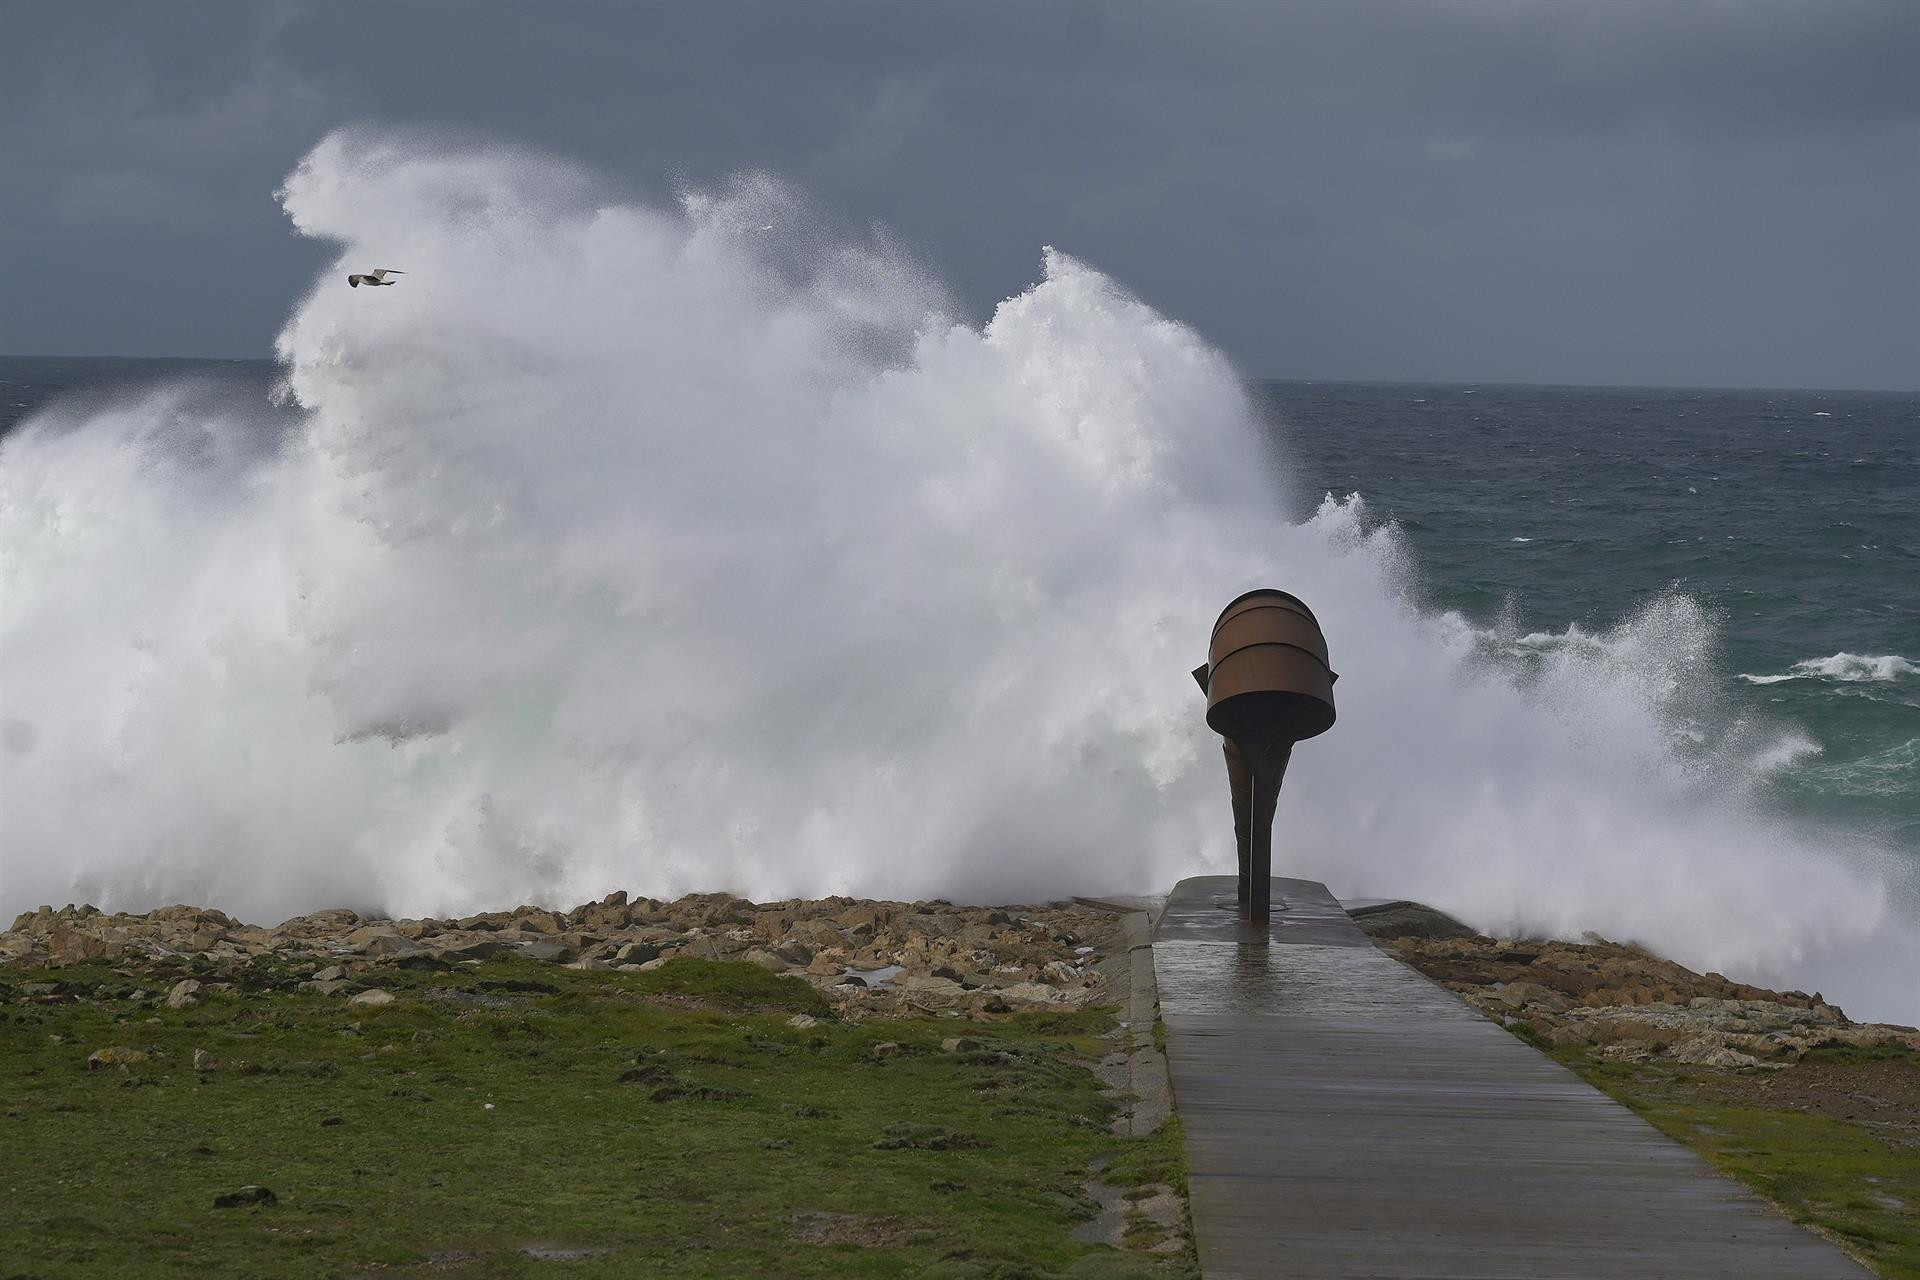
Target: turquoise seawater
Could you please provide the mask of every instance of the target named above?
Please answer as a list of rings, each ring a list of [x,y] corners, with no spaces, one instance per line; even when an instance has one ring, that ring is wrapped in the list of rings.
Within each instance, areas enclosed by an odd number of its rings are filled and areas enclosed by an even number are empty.
[[[1267,383],[1253,389],[1273,425],[1280,482],[1302,508],[1324,493],[1362,493],[1379,516],[1396,522],[1414,551],[1424,602],[1498,631],[1519,658],[1566,644],[1601,645],[1652,607],[1680,596],[1697,605],[1711,625],[1690,641],[1708,647],[1706,687],[1689,691],[1706,737],[1748,728],[1800,740],[1771,781],[1787,808],[1876,834],[1920,860],[1920,395],[1840,392]]]

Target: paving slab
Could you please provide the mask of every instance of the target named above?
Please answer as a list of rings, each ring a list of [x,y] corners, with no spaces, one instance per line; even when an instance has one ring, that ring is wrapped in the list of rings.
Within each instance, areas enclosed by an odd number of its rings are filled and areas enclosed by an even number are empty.
[[[1176,1107],[1187,1145],[1191,1207],[1201,1271],[1208,1280],[1354,1278],[1385,1280],[1863,1280],[1868,1271],[1561,1066],[1371,944],[1322,884],[1275,878],[1272,923],[1263,929],[1237,919],[1233,877],[1199,877],[1178,884],[1155,925],[1153,958]]]

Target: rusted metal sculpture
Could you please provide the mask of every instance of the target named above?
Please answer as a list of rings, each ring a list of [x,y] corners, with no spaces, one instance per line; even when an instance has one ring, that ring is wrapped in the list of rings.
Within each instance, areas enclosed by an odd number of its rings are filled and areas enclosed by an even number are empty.
[[[1331,686],[1338,677],[1329,666],[1326,644],[1315,616],[1300,599],[1279,590],[1259,589],[1238,597],[1221,612],[1211,635],[1208,662],[1192,672],[1208,700],[1207,724],[1222,735],[1233,806],[1239,865],[1239,900],[1251,920],[1264,924],[1270,917],[1271,836],[1278,795],[1294,743],[1327,731],[1336,720]]]

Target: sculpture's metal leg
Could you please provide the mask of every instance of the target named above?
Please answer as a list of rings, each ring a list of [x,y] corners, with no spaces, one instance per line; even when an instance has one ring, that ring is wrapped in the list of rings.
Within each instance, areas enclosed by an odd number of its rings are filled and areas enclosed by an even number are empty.
[[[1265,925],[1270,919],[1272,830],[1279,793],[1292,748],[1289,742],[1253,752],[1247,858],[1242,866],[1241,899],[1248,904],[1248,919],[1253,923]]]
[[[1252,828],[1256,822],[1252,800],[1252,767],[1247,757],[1232,739],[1224,739],[1223,744],[1231,801],[1237,853],[1237,900],[1243,912],[1249,899],[1249,854]]]
[[[1255,820],[1252,825],[1248,864],[1244,876],[1249,893],[1245,895],[1251,923],[1266,924],[1270,918],[1272,816],[1279,787],[1279,775],[1265,768],[1255,767],[1252,783]]]

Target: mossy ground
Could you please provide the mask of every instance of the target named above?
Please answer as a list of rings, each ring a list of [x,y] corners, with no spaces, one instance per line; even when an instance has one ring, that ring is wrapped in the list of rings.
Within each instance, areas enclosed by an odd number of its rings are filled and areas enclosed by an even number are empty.
[[[186,966],[132,974],[102,966],[0,975],[0,1124],[9,1157],[0,1225],[0,1274],[46,1277],[635,1276],[1174,1276],[1191,1274],[1191,1257],[1151,1259],[1073,1241],[1069,1231],[1092,1212],[1079,1187],[1097,1161],[1107,1182],[1184,1181],[1177,1129],[1149,1139],[1118,1140],[1106,1130],[1112,1107],[1090,1069],[1112,1011],[1015,1015],[985,1025],[938,1018],[839,1023],[810,986],[746,965],[677,960],[650,974],[583,973],[507,958],[450,973],[382,972],[377,982],[400,998],[379,1008],[284,989],[285,966],[266,959],[235,974],[242,989],[179,1011],[127,999],[193,973]],[[272,1189],[275,1204],[216,1209],[214,1198],[249,1184]],[[89,1071],[87,1056],[110,1045],[150,1052],[149,1060]],[[542,1243],[605,1251],[553,1262],[523,1252]],[[983,1042],[977,1052],[942,1053],[940,1040],[960,1034]],[[60,993],[24,1002],[27,981],[61,983]],[[195,1072],[195,1049],[217,1056],[217,1070]],[[821,1018],[815,1027],[789,1027],[794,1012]],[[898,1056],[874,1056],[883,1040],[902,1046]]]
[[[1909,1136],[1811,1110],[1793,1072],[1813,1078],[1832,1065],[1873,1062],[1911,1088],[1920,1081],[1920,1056],[1902,1049],[1882,1048],[1815,1050],[1804,1062],[1779,1073],[1758,1070],[1712,1071],[1675,1065],[1627,1064],[1596,1059],[1578,1047],[1554,1055],[1676,1140],[1696,1150],[1714,1166],[1754,1188],[1799,1223],[1818,1229],[1889,1280],[1920,1280],[1920,1147]]]

